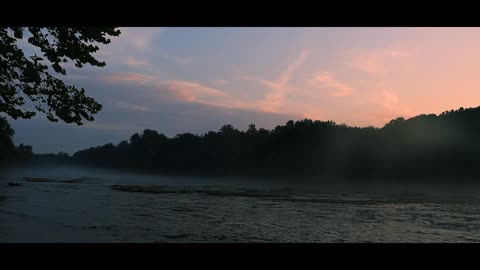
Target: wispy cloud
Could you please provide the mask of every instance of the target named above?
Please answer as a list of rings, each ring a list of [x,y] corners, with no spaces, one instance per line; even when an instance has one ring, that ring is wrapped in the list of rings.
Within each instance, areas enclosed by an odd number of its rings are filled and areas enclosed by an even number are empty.
[[[309,54],[309,50],[308,49],[304,49],[300,54],[295,60],[295,61],[289,64],[287,68],[281,75],[278,81],[278,85],[285,86],[291,79],[296,70],[302,65],[303,65],[305,61],[306,61]]]
[[[171,80],[164,83],[167,87],[167,89],[173,93],[183,101],[194,102],[205,102],[206,98],[211,97],[226,97],[225,93],[217,89],[205,86],[198,83],[186,81],[175,80]]]
[[[384,121],[389,117],[402,113],[406,115],[411,111],[404,107],[395,93],[384,88],[375,92],[371,98],[362,96],[369,90],[361,91],[362,87],[356,88],[348,81],[342,80],[337,73],[325,70],[296,76],[309,58],[309,50],[305,49],[298,52],[297,56],[288,63],[275,79],[271,80],[252,75],[240,76],[240,80],[234,79],[229,80],[218,78],[201,81],[195,81],[187,79],[170,79],[164,76],[155,76],[151,73],[147,74],[141,72],[115,73],[104,76],[104,82],[121,84],[126,83],[151,87],[152,100],[176,102],[177,101],[223,107],[233,109],[245,109],[273,113],[287,113],[314,119],[322,119],[330,117],[333,109],[325,101],[340,98],[351,97],[347,100],[354,100],[364,99],[366,103],[354,106],[372,106],[376,108],[374,119],[377,123]],[[241,81],[250,81],[261,87],[263,94],[247,95],[240,94]],[[381,54],[384,58],[395,59],[412,56],[413,52],[398,50],[390,50]],[[130,66],[145,67],[149,65],[145,58],[130,56],[126,58]],[[135,111],[145,111],[150,108],[142,104],[118,104],[115,106]],[[381,58],[372,57],[375,61]],[[297,80],[304,77],[306,80]]]
[[[391,110],[395,109],[399,102],[399,100],[398,96],[391,92],[386,90],[382,90],[384,91],[381,91],[381,99],[383,104],[382,104],[384,108]]]
[[[264,99],[256,102],[260,110],[268,112],[278,112],[285,106],[286,102],[286,97],[294,88],[291,86],[289,84],[294,74],[304,63],[306,61],[309,54],[309,49],[304,49],[294,61],[289,64],[285,70],[281,73],[279,77],[276,81],[272,81],[254,77],[250,76],[243,76],[242,79],[256,82],[270,89],[266,94]]]
[[[391,58],[400,58],[407,57],[415,55],[415,54],[419,52],[416,50],[394,50],[390,51]]]
[[[154,79],[154,77],[150,75],[138,73],[113,73],[106,75],[102,76],[103,81],[113,84],[122,83],[128,83],[144,85],[149,82],[152,82]]]
[[[152,65],[149,61],[143,60],[138,59],[131,56],[128,56],[125,60],[125,62],[129,67],[134,68],[151,68],[152,66]]]
[[[157,52],[157,55],[167,60],[168,61],[175,63],[178,65],[183,66],[189,66],[192,64],[192,60],[188,58],[176,56],[171,53],[163,52],[165,51],[159,51],[161,52]]]
[[[179,101],[188,102],[208,103],[215,102],[226,102],[225,98],[229,96],[224,92],[216,88],[206,86],[200,83],[184,80],[167,80],[150,75],[139,73],[110,73],[112,74],[105,75],[101,77],[104,82],[115,85],[130,84],[151,87],[153,93],[158,92],[159,91],[168,95],[162,97],[167,97],[175,99]],[[142,108],[137,107],[140,111]],[[219,97],[222,100],[218,100]],[[210,99],[214,99],[211,102]],[[128,106],[122,106],[125,108]]]
[[[155,39],[161,36],[168,28],[157,28],[120,28],[121,34],[117,37],[113,37],[111,43],[107,45],[102,45],[97,55],[99,58],[105,61],[110,65],[115,66],[119,64],[123,65],[127,64],[130,68],[139,69],[149,68],[157,66],[152,59],[158,57],[162,58],[171,63],[181,66],[189,66],[193,63],[191,59],[172,54],[172,53],[164,51],[155,46]]]
[[[414,55],[418,52],[415,50],[409,50],[387,49],[381,50],[373,50],[375,51],[357,53],[350,62],[350,66],[363,72],[379,76],[385,75],[389,72],[387,67],[391,62],[392,60],[409,57]]]
[[[183,102],[201,104],[232,109],[245,109],[249,110],[260,111],[258,102],[249,99],[241,98],[237,95],[224,91],[223,86],[213,87],[197,82],[185,80],[170,80],[139,73],[113,73],[101,77],[104,82],[115,85],[122,85],[126,84],[131,85],[145,86],[152,91],[147,92],[151,94],[150,101],[155,102],[165,101],[174,102],[178,101]],[[115,103],[114,105],[119,108],[141,111],[145,111],[150,108],[142,105],[138,105],[122,103]],[[225,84],[229,81],[223,80],[218,80],[221,84]]]
[[[166,30],[165,28],[121,28],[122,33],[121,38],[123,38],[123,42],[128,44],[134,48],[134,49],[143,51],[147,50],[151,50],[152,42],[155,37]]]
[[[417,114],[417,112],[413,110],[408,106],[403,103],[400,98],[395,92],[384,87],[380,87],[364,98],[369,99],[370,105],[373,110],[373,112],[369,115],[374,118],[370,120],[374,125],[378,126],[382,126],[389,121],[395,118],[400,117],[408,118],[413,116]]]
[[[381,97],[383,108],[385,108],[385,110],[394,114],[400,115],[407,118],[414,116],[417,113],[409,107],[400,102],[398,95],[388,90],[383,90],[381,93]]]
[[[119,101],[117,101],[113,103],[119,108],[125,109],[133,111],[141,111],[143,112],[150,111],[150,108],[146,106],[134,104],[130,104],[125,102]]]
[[[335,97],[343,97],[351,95],[353,91],[352,87],[335,79],[330,73],[326,72],[318,72],[309,82],[310,85],[316,88],[325,88],[333,90],[329,95]]]
[[[259,109],[266,112],[276,112],[280,110],[284,106],[286,101],[285,98],[288,93],[291,89],[291,87],[280,83],[250,76],[242,76],[242,79],[248,81],[252,81],[257,83],[269,89],[269,90],[265,95],[264,99],[258,100],[255,102],[258,108]]]
[[[98,53],[99,55],[104,56],[118,55],[122,53],[143,52],[151,52],[153,49],[153,41],[157,36],[166,31],[166,28],[120,28],[121,34],[117,37],[113,37],[111,43],[102,47]]]

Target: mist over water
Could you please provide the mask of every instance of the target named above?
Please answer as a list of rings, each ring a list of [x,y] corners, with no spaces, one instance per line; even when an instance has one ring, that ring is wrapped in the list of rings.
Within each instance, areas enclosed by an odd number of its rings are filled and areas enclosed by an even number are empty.
[[[2,27],[0,31],[0,242],[480,242],[480,140],[480,120],[478,62],[478,31],[367,29],[242,29],[118,29],[114,27],[60,28]]]
[[[480,241],[480,197],[477,186],[468,186],[440,184],[425,186],[392,182],[381,185],[372,181],[359,185],[343,180],[318,181],[314,184],[292,179],[266,180],[235,178],[180,177],[129,173],[89,168],[61,166],[31,166],[33,167],[4,170],[0,174],[0,242],[475,242]],[[47,178],[46,182],[30,182],[22,177]],[[21,186],[8,186],[9,182],[19,183]],[[78,182],[67,182],[76,178]]]

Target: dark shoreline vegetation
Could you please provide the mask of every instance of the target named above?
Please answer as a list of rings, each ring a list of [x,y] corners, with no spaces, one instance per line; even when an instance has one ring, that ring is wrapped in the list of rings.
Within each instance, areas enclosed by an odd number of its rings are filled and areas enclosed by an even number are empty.
[[[170,138],[153,130],[146,129],[140,134],[135,134],[128,140],[115,145],[111,143],[79,151],[70,156],[66,153],[52,154],[32,154],[31,147],[22,145],[16,147],[6,139],[4,131],[9,129],[2,126],[2,149],[11,149],[0,154],[3,162],[17,160],[24,163],[47,163],[64,164],[153,173],[205,176],[240,176],[260,178],[291,177],[322,180],[339,178],[365,181],[375,179],[402,179],[423,182],[435,182],[445,178],[449,181],[473,180],[480,176],[480,171],[476,168],[480,162],[480,107],[447,111],[439,115],[421,115],[408,119],[398,118],[391,121],[381,128],[368,127],[362,128],[339,125],[331,121],[314,121],[307,119],[299,121],[289,121],[284,125],[279,125],[272,130],[258,129],[252,124],[246,131],[236,129],[230,125],[225,125],[217,132],[211,131],[201,135],[186,133]],[[20,158],[11,159],[9,154]]]
[[[21,144],[16,147],[13,142],[14,131],[11,127],[6,119],[0,116],[0,168],[7,166],[21,166],[32,161],[33,156],[32,147],[28,145]]]

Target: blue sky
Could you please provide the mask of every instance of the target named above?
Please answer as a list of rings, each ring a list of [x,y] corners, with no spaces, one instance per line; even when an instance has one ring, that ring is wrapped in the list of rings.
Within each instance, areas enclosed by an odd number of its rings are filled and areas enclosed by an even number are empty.
[[[66,81],[86,89],[88,95],[93,97],[104,106],[95,121],[80,127],[61,123],[49,123],[41,113],[33,119],[10,121],[16,132],[15,142],[31,144],[37,153],[65,151],[71,153],[84,148],[110,142],[117,143],[146,128],[155,129],[169,136],[185,132],[201,134],[210,130],[217,130],[224,124],[229,123],[243,130],[252,122],[259,127],[272,128],[287,121],[307,118],[332,121],[358,126],[382,126],[391,119],[402,116],[407,117],[422,113],[437,113],[454,108],[476,106],[480,98],[478,69],[480,71],[480,28],[121,28],[121,35],[112,39],[112,43],[101,48],[96,57],[108,63],[104,68],[85,67],[79,70],[68,64]]]

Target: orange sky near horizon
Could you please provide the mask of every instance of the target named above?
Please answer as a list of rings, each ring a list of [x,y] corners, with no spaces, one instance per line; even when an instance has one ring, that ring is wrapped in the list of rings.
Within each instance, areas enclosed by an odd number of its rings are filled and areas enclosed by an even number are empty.
[[[101,47],[96,56],[108,65],[102,69],[88,67],[78,70],[67,64],[68,79],[78,86],[86,88],[86,92],[105,106],[94,122],[85,124],[81,130],[93,129],[108,132],[102,140],[108,141],[108,135],[122,137],[149,127],[171,135],[184,132],[202,133],[220,128],[222,124],[229,123],[242,130],[252,123],[260,127],[271,128],[290,119],[295,120],[306,118],[363,127],[368,126],[381,127],[396,117],[408,118],[421,114],[439,114],[447,110],[480,106],[480,28],[427,28],[388,28],[335,27],[299,28],[214,28],[121,28],[122,33],[109,44]],[[30,137],[19,128],[18,134],[28,143]]]
[[[294,115],[313,119],[328,120],[359,126],[382,126],[391,119],[402,116],[407,118],[422,113],[440,113],[444,111],[461,107],[475,107],[480,105],[480,75],[480,28],[288,28],[282,34],[282,28],[260,29],[272,35],[254,39],[256,28],[246,29],[233,29],[222,30],[234,37],[250,36],[256,46],[250,49],[222,46],[221,50],[236,50],[237,56],[229,56],[220,63],[229,68],[223,70],[213,63],[221,61],[221,53],[211,55],[213,61],[199,64],[198,56],[179,49],[176,63],[184,69],[165,75],[168,69],[156,62],[147,60],[150,52],[158,53],[162,38],[154,42],[152,30],[147,29],[134,35],[130,34],[138,29],[129,28],[125,37],[120,37],[112,47],[104,49],[118,55],[126,53],[133,36],[141,51],[136,55],[129,55],[124,66],[129,70],[106,78],[109,83],[124,83],[128,79],[129,83],[148,84],[163,92],[167,91],[182,101],[236,109],[243,109]],[[197,29],[173,28],[159,31],[164,37],[168,32],[176,31],[186,36],[194,32],[201,33],[205,31],[215,32],[217,28]],[[146,66],[153,67],[161,72],[142,72]],[[206,69],[211,77],[201,77],[194,74],[202,74]],[[196,48],[201,53],[207,54],[206,49]],[[295,37],[289,38],[287,33],[295,33]],[[238,57],[245,57],[246,61],[239,61]],[[279,50],[276,54],[267,50]],[[277,44],[277,48],[271,48],[272,44]]]

